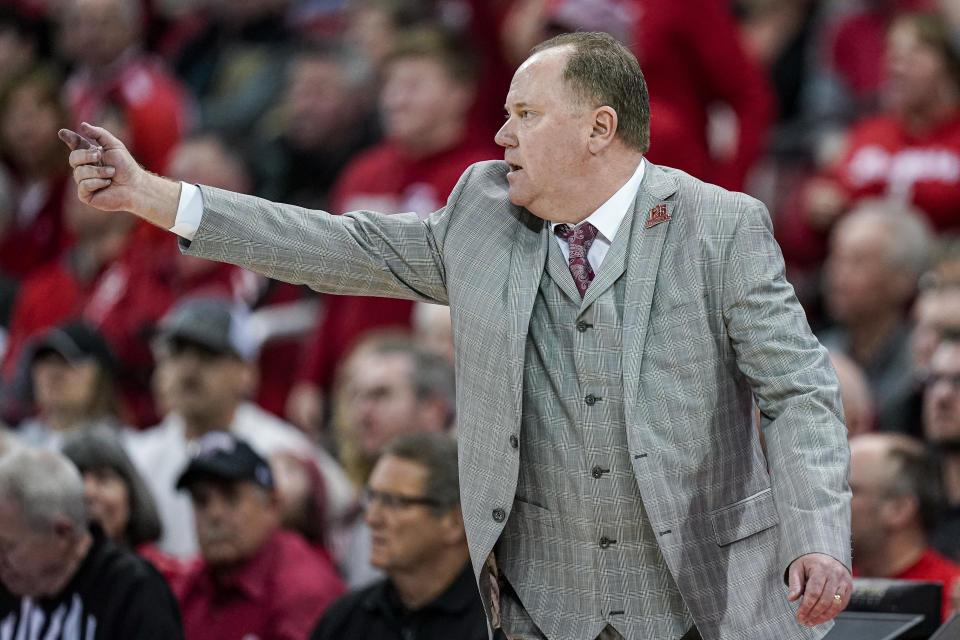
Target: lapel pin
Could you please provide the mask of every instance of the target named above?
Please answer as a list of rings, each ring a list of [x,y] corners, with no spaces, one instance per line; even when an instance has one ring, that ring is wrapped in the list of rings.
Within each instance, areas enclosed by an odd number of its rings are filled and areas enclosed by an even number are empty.
[[[649,210],[648,218],[645,224],[645,228],[648,229],[662,222],[670,220],[670,217],[667,212],[667,208],[666,204],[661,203]]]

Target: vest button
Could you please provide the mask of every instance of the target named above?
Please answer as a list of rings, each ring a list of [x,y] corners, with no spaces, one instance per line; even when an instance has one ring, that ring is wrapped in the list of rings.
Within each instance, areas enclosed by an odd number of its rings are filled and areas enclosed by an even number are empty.
[[[593,478],[597,479],[601,479],[606,470],[597,465],[598,466],[594,466],[591,473]]]
[[[589,406],[593,406],[597,401],[597,397],[592,394],[587,394],[584,399],[585,403]]]
[[[586,332],[591,325],[583,321],[579,321],[576,325],[576,330],[581,333]]]
[[[497,508],[492,511],[492,517],[495,522],[501,523],[505,520],[506,516],[505,511],[501,508]]]
[[[616,540],[612,540],[605,536],[600,539],[599,544],[600,548],[605,549],[609,548],[611,545],[616,543]]]
[[[510,435],[509,440],[510,445],[513,449],[517,449],[519,444],[519,443],[518,439],[516,435]]]

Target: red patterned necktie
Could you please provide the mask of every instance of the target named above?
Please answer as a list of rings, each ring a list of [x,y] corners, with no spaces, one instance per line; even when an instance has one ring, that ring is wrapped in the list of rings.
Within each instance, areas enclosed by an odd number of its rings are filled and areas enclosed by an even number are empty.
[[[569,267],[582,299],[594,277],[594,272],[586,257],[598,231],[591,223],[583,223],[576,227],[568,224],[560,224],[555,227],[555,233],[568,241],[569,249]]]

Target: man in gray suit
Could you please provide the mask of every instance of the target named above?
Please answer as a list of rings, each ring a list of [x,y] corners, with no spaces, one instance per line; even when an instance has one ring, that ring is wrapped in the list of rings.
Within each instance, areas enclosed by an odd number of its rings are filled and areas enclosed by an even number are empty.
[[[560,36],[538,47],[515,74],[507,99],[507,120],[496,136],[507,161],[480,163],[467,169],[445,207],[422,222],[413,215],[383,216],[366,211],[334,216],[212,189],[171,182],[140,170],[117,138],[97,127],[82,127],[97,149],[66,131],[79,197],[97,207],[131,211],[180,235],[184,252],[243,265],[273,277],[336,293],[405,297],[450,305],[456,346],[462,506],[472,562],[492,627],[502,626],[508,637],[581,640],[625,638],[786,639],[821,638],[850,596],[849,459],[835,374],[783,275],[783,262],[762,203],[644,161],[649,129],[648,95],[637,60],[605,33]]]

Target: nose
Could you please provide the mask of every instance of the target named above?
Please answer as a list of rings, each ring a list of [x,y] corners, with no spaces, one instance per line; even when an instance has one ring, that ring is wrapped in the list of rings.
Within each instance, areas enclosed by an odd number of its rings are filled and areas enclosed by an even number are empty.
[[[364,518],[367,525],[372,529],[378,528],[383,522],[383,509],[378,500],[370,500],[367,504],[364,513]]]
[[[501,127],[495,135],[495,143],[500,146],[505,148],[516,147],[516,139],[513,130],[513,119],[511,116]]]

